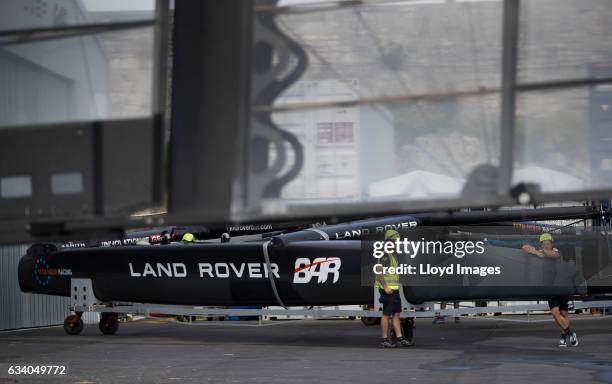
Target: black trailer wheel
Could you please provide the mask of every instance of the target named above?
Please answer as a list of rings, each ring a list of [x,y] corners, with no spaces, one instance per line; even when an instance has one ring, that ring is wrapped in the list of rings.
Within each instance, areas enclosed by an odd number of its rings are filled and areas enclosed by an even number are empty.
[[[64,327],[64,331],[69,335],[77,335],[81,333],[84,327],[83,322],[80,315],[71,315],[69,316],[65,319],[63,327]]]
[[[118,314],[114,313],[102,313],[101,318],[99,322],[99,328],[102,333],[106,335],[111,335],[116,333],[119,327]]]
[[[413,343],[415,341],[413,340],[414,334],[413,330],[414,328],[414,319],[410,318],[406,319],[402,322],[402,330],[404,338],[409,341]]]
[[[364,325],[369,326],[380,324],[380,318],[376,317],[361,317],[361,321]]]

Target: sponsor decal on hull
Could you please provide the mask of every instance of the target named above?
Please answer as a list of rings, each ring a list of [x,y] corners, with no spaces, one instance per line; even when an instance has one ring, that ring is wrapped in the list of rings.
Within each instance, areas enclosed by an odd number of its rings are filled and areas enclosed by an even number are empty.
[[[297,258],[295,265],[293,283],[303,284],[306,283],[310,283],[312,279],[316,277],[319,284],[327,282],[330,275],[333,276],[332,284],[338,281],[340,275],[339,271],[341,266],[341,259],[332,257],[330,258],[325,258],[316,258],[312,261],[308,258]]]
[[[40,287],[44,287],[48,286],[51,281],[52,277],[72,276],[72,270],[65,268],[54,268],[50,267],[46,259],[41,256],[36,259],[34,268],[33,272],[35,281]]]
[[[252,279],[269,277],[268,269],[264,263],[227,263],[222,262],[218,263],[198,263],[196,269],[200,278],[252,278]],[[188,267],[183,263],[146,263],[142,266],[137,266],[130,262],[128,264],[130,277],[141,278],[164,278],[168,277],[173,278],[183,278],[188,277]],[[274,277],[280,278],[278,273],[279,269],[277,263],[271,263],[270,268]]]
[[[404,231],[418,226],[418,221],[409,221],[407,222],[402,222],[395,224],[390,224],[378,226],[372,229],[368,228],[359,228],[347,230],[343,232],[334,232],[331,237],[338,240],[343,239],[361,238],[363,236],[379,233],[383,233],[387,230],[393,230]]]

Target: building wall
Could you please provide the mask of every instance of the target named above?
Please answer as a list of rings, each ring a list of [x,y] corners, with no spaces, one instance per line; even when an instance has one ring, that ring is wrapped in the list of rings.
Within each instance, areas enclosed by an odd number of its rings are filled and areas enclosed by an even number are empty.
[[[28,246],[23,245],[0,246],[0,330],[14,329],[62,324],[66,316],[70,314],[68,310],[69,298],[51,296],[28,294],[21,292],[18,281],[18,264],[21,257],[25,253]]]
[[[74,114],[73,110],[75,97],[74,84],[72,80],[22,58],[5,49],[0,49],[0,84],[4,85],[0,95],[0,125],[12,125],[22,123],[32,123],[48,121],[62,121],[69,120]],[[35,100],[46,100],[45,104],[31,101]]]
[[[393,164],[394,148],[392,115],[384,107],[356,106],[339,106],[313,111],[303,111],[274,114],[273,119],[280,127],[296,135],[304,149],[304,164],[298,176],[286,186],[282,193],[283,198],[295,200],[322,199],[360,199],[369,184],[394,174],[394,170],[389,166]],[[356,78],[347,83],[335,80],[298,81],[277,100],[277,104],[312,103],[354,99],[358,97],[359,82]],[[287,163],[292,164],[293,158],[290,152]]]
[[[397,174],[396,155],[396,145],[394,123],[393,115],[385,108],[379,105],[375,105],[369,106],[360,106],[361,135],[361,154],[360,158],[361,188],[362,196],[366,196],[372,183],[392,177]]]
[[[87,35],[71,38],[57,39],[12,45],[0,48],[0,72],[5,73],[0,91],[0,126],[8,126],[55,122],[89,120],[107,118],[109,114],[110,80],[110,58],[99,35]],[[21,29],[80,24],[87,23],[87,14],[80,3],[55,0],[33,0],[0,2],[0,24],[3,29]]]

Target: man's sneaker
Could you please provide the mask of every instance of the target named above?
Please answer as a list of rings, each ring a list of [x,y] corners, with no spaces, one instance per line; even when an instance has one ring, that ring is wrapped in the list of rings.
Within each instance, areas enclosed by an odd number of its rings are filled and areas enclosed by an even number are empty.
[[[562,335],[559,340],[559,347],[567,347],[567,337],[566,335]]]
[[[579,344],[576,333],[572,331],[567,337],[569,340],[569,345],[572,345],[570,346],[575,347]]]
[[[413,342],[404,338],[400,338],[402,339],[398,339],[397,344],[398,347],[408,347],[413,345]]]
[[[395,348],[396,346],[395,344],[388,340],[382,340],[379,345],[382,348]]]
[[[432,323],[435,324],[444,324],[445,322],[445,318],[441,316],[437,316],[433,319]]]

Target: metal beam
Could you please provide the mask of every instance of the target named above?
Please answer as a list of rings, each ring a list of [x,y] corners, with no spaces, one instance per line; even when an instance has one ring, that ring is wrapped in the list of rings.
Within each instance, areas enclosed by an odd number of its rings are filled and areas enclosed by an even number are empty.
[[[148,315],[152,313],[160,314],[214,316],[220,315],[237,316],[307,316],[315,318],[346,316],[381,317],[383,311],[371,310],[333,309],[317,307],[310,309],[298,309],[290,307],[286,309],[236,309],[212,307],[194,307],[175,305],[166,305],[131,303],[113,303],[112,306],[101,305],[89,306],[75,306],[70,309],[74,311],[85,312],[126,313]],[[549,310],[548,304],[525,304],[523,305],[476,307],[454,309],[419,311],[410,310],[401,312],[401,318],[410,318],[414,317],[423,318],[438,316],[454,316],[484,314],[499,312],[503,313],[520,312],[545,311]],[[578,309],[612,307],[612,300],[602,301],[576,302],[573,308]],[[422,307],[416,304],[416,308]]]
[[[503,19],[502,54],[502,81],[501,104],[501,121],[500,125],[501,131],[501,149],[498,184],[498,194],[503,195],[507,195],[511,186],[514,160],[515,119],[516,107],[516,80],[518,56],[519,14],[519,10],[520,0],[504,0]]]
[[[241,147],[242,137],[248,132],[249,100],[250,93],[248,89],[252,68],[250,59],[252,48],[251,34],[252,2],[241,0],[212,1],[182,0],[175,3],[174,24],[173,86],[171,128],[169,190],[168,210],[170,214],[182,214],[195,213],[198,222],[229,222],[237,165],[243,161],[246,151]]]
[[[169,80],[170,75],[168,71],[170,57],[169,52],[170,37],[171,33],[170,26],[170,7],[169,0],[156,0],[155,8],[156,16],[156,22],[154,34],[153,76],[152,103],[154,144],[152,161],[153,169],[153,176],[152,201],[160,205],[165,205],[164,199],[167,174],[167,142],[169,130],[169,110],[168,106]]]

